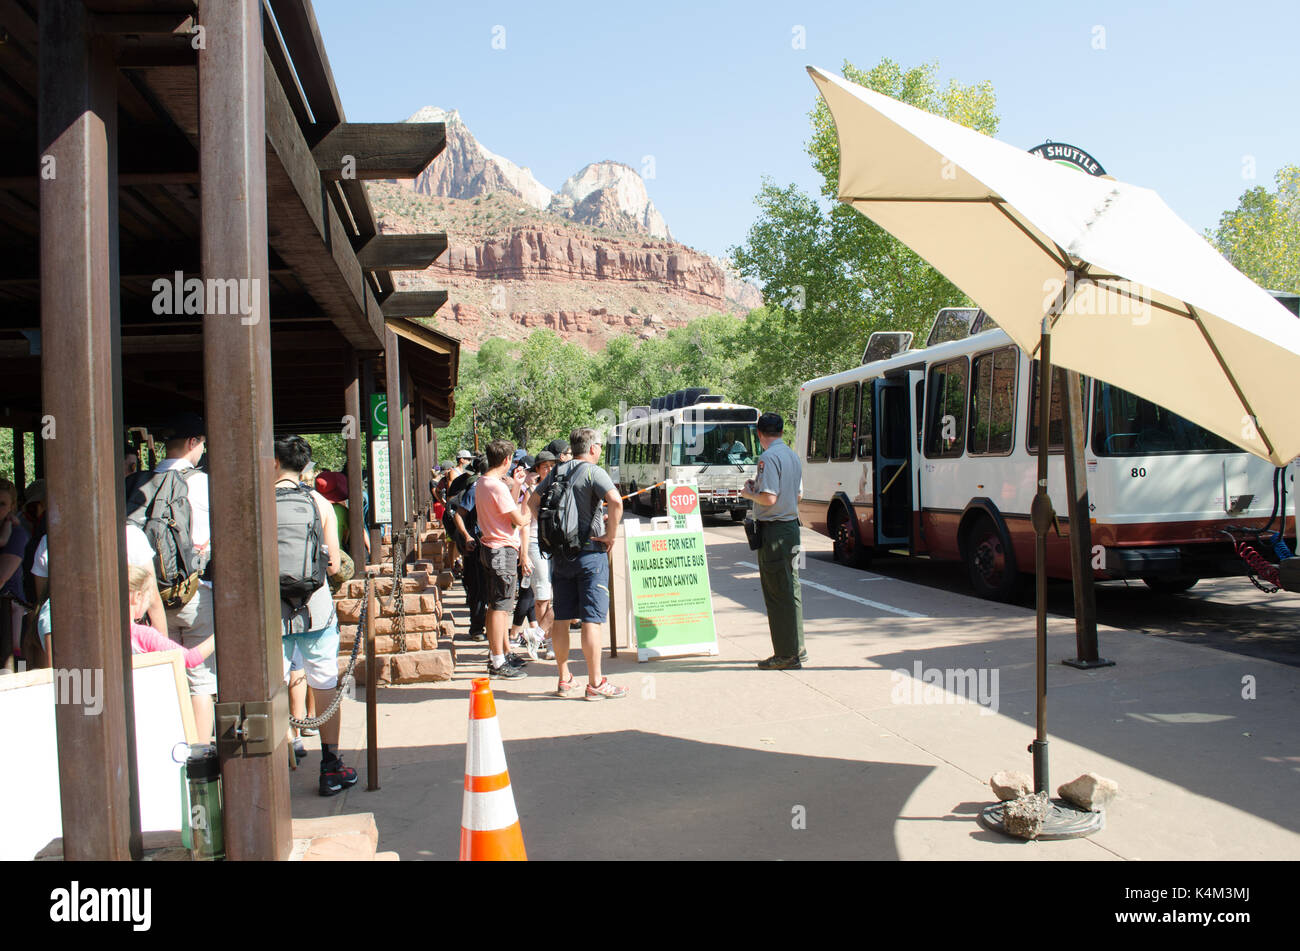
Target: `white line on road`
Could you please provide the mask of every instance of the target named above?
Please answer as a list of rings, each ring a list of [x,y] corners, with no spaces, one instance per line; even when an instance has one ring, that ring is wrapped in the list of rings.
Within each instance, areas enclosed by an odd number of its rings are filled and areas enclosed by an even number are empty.
[[[921,614],[843,592],[822,584],[800,578],[800,584],[857,603],[879,610],[911,618],[926,618],[926,615]],[[759,570],[759,566],[755,563],[743,562],[736,562],[736,566],[741,566],[755,570]]]

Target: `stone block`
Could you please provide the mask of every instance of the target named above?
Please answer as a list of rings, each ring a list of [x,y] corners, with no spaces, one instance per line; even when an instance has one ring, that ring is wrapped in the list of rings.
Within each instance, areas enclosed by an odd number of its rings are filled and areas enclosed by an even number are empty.
[[[453,666],[449,650],[424,650],[391,656],[391,682],[396,684],[450,680],[453,673]]]
[[[338,599],[335,604],[340,623],[350,623],[354,624],[359,622],[361,609],[364,602],[359,599]]]
[[[1086,773],[1058,788],[1058,794],[1061,798],[1082,809],[1093,812],[1100,812],[1112,801],[1119,792],[1119,788],[1116,782],[1093,773]]]
[[[1051,808],[1051,803],[1046,793],[1037,793],[1008,801],[1004,806],[1004,826],[1008,834],[1028,840],[1036,838],[1041,831]]]
[[[376,682],[378,686],[383,686],[391,683],[391,670],[390,657],[399,655],[379,655],[374,658],[376,666]],[[354,675],[358,688],[363,690],[367,682],[366,663],[364,656],[359,656],[357,662]],[[340,675],[347,669],[347,658],[343,656],[340,660]]]
[[[1028,795],[1034,791],[1032,777],[1023,772],[1007,771],[1001,771],[994,773],[989,782],[995,796],[1001,801],[1014,800]]]
[[[442,571],[437,576],[437,585],[440,590],[444,591],[452,586],[454,579],[450,571]]]

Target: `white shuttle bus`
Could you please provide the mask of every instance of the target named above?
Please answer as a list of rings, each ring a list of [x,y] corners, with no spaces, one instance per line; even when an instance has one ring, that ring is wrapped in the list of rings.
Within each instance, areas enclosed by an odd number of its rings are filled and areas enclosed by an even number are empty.
[[[630,409],[627,420],[616,428],[621,440],[617,482],[623,495],[650,489],[628,501],[633,511],[655,515],[666,514],[667,496],[660,484],[668,480],[697,484],[702,514],[719,516],[729,514],[736,522],[744,519],[750,503],[739,495],[746,481],[756,476],[756,462],[761,450],[757,438],[757,423],[760,413],[756,408],[727,402],[721,396],[709,394],[705,388],[690,388],[657,398],[649,406]]]
[[[795,449],[804,461],[801,523],[833,538],[836,559],[863,568],[874,554],[899,553],[965,562],[975,591],[987,599],[1010,600],[1034,564],[1035,535],[1028,516],[1036,485],[1038,360],[1031,361],[983,312],[969,307],[940,310],[924,349],[910,350],[911,334],[873,334],[860,367],[804,383],[800,389]],[[1156,591],[1182,592],[1204,577],[1246,574],[1232,540],[1244,540],[1273,562],[1272,534],[1280,530],[1294,551],[1295,519],[1285,517],[1292,476],[1161,407],[1109,384],[1085,380],[1086,460],[1095,579],[1139,578]],[[1049,433],[1049,487],[1061,529],[1048,535],[1048,574],[1054,578],[1070,578],[1062,413],[1065,372],[1055,367]]]

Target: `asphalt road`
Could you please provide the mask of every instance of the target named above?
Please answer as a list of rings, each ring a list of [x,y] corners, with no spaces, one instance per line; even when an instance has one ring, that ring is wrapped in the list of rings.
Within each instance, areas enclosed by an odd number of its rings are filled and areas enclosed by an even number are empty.
[[[1300,667],[1300,595],[1283,591],[1270,595],[1259,590],[1244,578],[1204,579],[1186,593],[1175,595],[1156,594],[1140,581],[1098,583],[1096,593],[1099,624],[1202,645],[1238,654]],[[875,559],[863,578],[876,577],[904,582],[975,598],[964,564],[892,556]],[[1064,617],[1073,617],[1072,589],[1068,582],[1052,582],[1049,586],[1049,613]],[[707,529],[744,544],[743,528],[726,520],[707,520]],[[809,561],[834,563],[830,551],[809,550]],[[1025,595],[1015,603],[1030,610],[1034,608],[1032,585],[1027,585]],[[1107,656],[1104,631],[1099,640],[1101,656]]]

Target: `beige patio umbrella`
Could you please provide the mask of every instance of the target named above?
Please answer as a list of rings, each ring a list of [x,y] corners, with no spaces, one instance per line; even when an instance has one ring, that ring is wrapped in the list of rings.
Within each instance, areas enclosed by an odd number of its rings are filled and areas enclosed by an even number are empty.
[[[1290,382],[1300,378],[1300,322],[1270,295],[1230,265],[1150,189],[1083,174],[839,78],[811,66],[808,70],[834,117],[841,151],[838,197],[905,243],[984,309],[1023,350],[1040,358],[1040,432],[1048,432],[1052,362],[1119,387],[1163,406],[1280,467],[1300,454],[1300,420]],[[1036,790],[1048,793],[1046,715],[1046,534],[1054,516],[1047,492],[1047,439],[1040,439],[1038,490],[1031,513],[1036,531],[1038,682],[1037,737],[1033,745]],[[1094,832],[1098,822],[1056,807],[1047,823],[1050,838]]]

